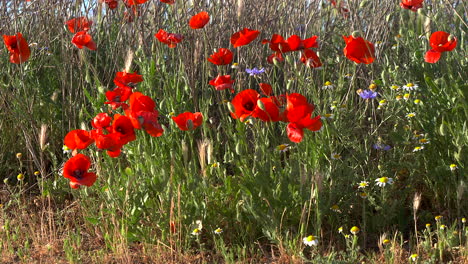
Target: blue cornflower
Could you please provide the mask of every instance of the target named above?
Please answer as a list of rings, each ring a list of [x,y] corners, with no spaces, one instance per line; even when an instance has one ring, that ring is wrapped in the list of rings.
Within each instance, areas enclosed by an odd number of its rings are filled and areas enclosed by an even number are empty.
[[[378,93],[371,90],[361,90],[361,89],[357,91],[357,92],[361,98],[368,100],[369,99],[373,99],[377,97],[378,95]]]
[[[265,72],[265,69],[263,68],[259,69],[255,67],[256,68],[250,69],[247,68],[245,71],[251,75],[249,76],[253,76],[258,75]]]
[[[391,146],[380,143],[377,143],[373,145],[373,148],[377,150],[382,150],[387,151],[391,149]]]

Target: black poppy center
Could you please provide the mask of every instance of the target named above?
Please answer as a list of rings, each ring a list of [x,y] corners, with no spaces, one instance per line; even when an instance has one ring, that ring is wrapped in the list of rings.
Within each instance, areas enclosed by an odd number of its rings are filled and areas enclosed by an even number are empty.
[[[73,172],[73,176],[78,179],[81,179],[84,173],[84,171],[80,170],[76,170]]]
[[[244,104],[244,108],[249,111],[253,111],[255,107],[254,103],[251,101],[248,102]]]

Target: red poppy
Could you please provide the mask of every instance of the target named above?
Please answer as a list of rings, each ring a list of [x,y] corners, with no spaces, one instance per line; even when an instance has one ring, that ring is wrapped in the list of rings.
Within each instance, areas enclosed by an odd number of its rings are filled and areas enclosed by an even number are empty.
[[[303,129],[308,129],[312,131],[318,131],[322,126],[321,117],[319,116],[312,118],[310,108],[306,105],[300,105],[302,106],[295,107],[289,110],[287,114],[287,119],[290,123],[288,124],[287,129],[288,138],[293,142],[298,143],[302,141],[304,132],[303,133]]]
[[[116,115],[115,113],[113,122],[111,127],[110,130],[111,133],[118,133],[120,138],[119,139],[121,145],[124,145],[136,139],[136,137],[134,129],[132,122],[129,117],[123,115],[117,114]]]
[[[270,85],[266,83],[261,83],[259,84],[261,92],[265,95],[268,96],[270,96],[272,92],[272,88],[271,85]]]
[[[275,53],[267,57],[267,62],[271,64],[274,64],[276,60],[277,64],[279,62],[283,62],[284,60],[283,55],[282,57],[282,53],[278,52],[276,53]]]
[[[401,0],[400,6],[405,9],[408,9],[414,12],[416,12],[418,9],[423,7],[423,4],[424,0]]]
[[[71,33],[75,33],[81,31],[85,31],[89,30],[93,22],[89,20],[85,17],[77,17],[79,18],[74,18],[67,21],[65,24],[68,28]]]
[[[346,18],[348,17],[349,10],[347,2],[343,0],[339,2],[339,7],[337,6],[337,2],[334,0],[330,0],[332,6],[340,11],[342,15]]]
[[[118,3],[117,0],[103,0],[105,4],[106,3],[110,9],[114,9],[118,7]]]
[[[200,126],[201,125],[203,121],[203,117],[201,113],[199,112],[193,113],[189,112],[185,112],[176,116],[172,117],[173,120],[181,130],[185,131],[189,130],[193,130]]]
[[[210,18],[209,14],[205,11],[203,11],[193,16],[192,17],[189,22],[189,26],[193,29],[200,29],[202,28],[209,22]]]
[[[130,107],[125,110],[126,115],[131,119],[132,124],[135,129],[139,129],[143,128],[147,133],[154,137],[158,137],[162,135],[164,131],[161,126],[158,122],[158,116],[159,114],[157,110],[155,110],[155,103],[150,97],[146,96],[139,92],[134,92],[130,97]]]
[[[224,76],[218,75],[217,77],[209,81],[209,84],[215,87],[216,90],[220,90],[231,89],[229,90],[233,93],[234,91],[233,86],[233,82],[234,84],[235,80],[231,80],[231,76],[229,75],[222,75]]]
[[[300,50],[305,49],[318,47],[317,36],[313,36],[310,38],[302,40],[299,36],[295,35],[290,36],[286,41],[282,36],[278,34],[274,34],[270,40],[264,39],[261,44],[269,44],[270,49],[278,53],[283,53]]]
[[[102,150],[106,150],[109,156],[114,158],[119,156],[123,145],[120,139],[121,135],[118,133],[114,133],[104,134],[104,131],[101,129],[91,130],[91,134],[94,140],[95,140],[95,144],[97,148]]]
[[[70,180],[70,187],[76,189],[80,187],[78,186],[84,185],[89,187],[93,185],[97,178],[97,175],[94,173],[88,172],[91,164],[90,158],[82,154],[78,154],[70,159],[65,163],[63,170],[63,176]]]
[[[216,65],[224,65],[229,64],[232,62],[233,58],[233,54],[229,49],[221,48],[219,50],[210,56],[207,60],[211,62]]]
[[[253,112],[251,116],[257,118],[261,119],[261,120],[266,122],[271,121],[276,122],[280,120],[280,115],[278,106],[273,96],[268,98],[262,98],[258,99],[256,108]]]
[[[64,143],[68,148],[72,150],[79,149],[85,149],[94,141],[89,132],[85,130],[77,129],[78,130],[73,130],[68,133],[67,134],[64,139]]]
[[[91,124],[94,128],[99,129],[106,129],[110,124],[112,120],[112,118],[106,113],[100,113],[96,115],[91,122]]]
[[[114,89],[114,90],[106,92],[106,97],[108,101],[103,104],[110,104],[113,110],[114,109],[115,110],[119,107],[127,105],[123,102],[127,101],[132,93],[132,91],[131,87],[127,86],[119,86],[115,88]]]
[[[115,77],[113,81],[114,81],[115,85],[120,86],[128,86],[132,87],[138,83],[142,82],[143,80],[142,75],[137,74],[137,72],[131,73],[129,73],[125,71],[121,72],[117,72]]]
[[[449,33],[441,31],[437,31],[432,34],[429,41],[430,41],[430,46],[433,48],[425,54],[425,61],[429,63],[436,63],[440,58],[442,53],[444,52],[451,51],[455,48],[457,44],[457,40],[454,36],[449,34]]]
[[[167,45],[171,48],[175,48],[179,42],[180,43],[183,39],[183,36],[179,34],[169,33],[165,31],[162,29],[160,29],[155,35],[156,38],[161,42]]]
[[[3,35],[4,42],[7,48],[10,53],[10,62],[17,64],[23,63],[24,62],[28,60],[30,56],[30,51],[29,46],[27,42],[23,37],[21,33],[17,33],[16,35]]]
[[[320,60],[320,59],[314,51],[310,49],[306,49],[302,51],[302,55],[300,59],[302,63],[303,63],[307,66],[315,68],[323,66]]]
[[[242,91],[235,96],[231,102],[234,107],[235,112],[230,115],[235,119],[239,119],[243,122],[247,117],[251,116],[255,118],[259,118],[264,121],[279,121],[279,110],[277,106],[271,98],[259,98],[260,96],[257,91],[252,89],[248,89]]]
[[[356,38],[352,36],[347,37],[343,35],[343,39],[345,40],[346,45],[344,49],[344,55],[349,59],[357,63],[369,64],[373,62],[375,58],[375,50],[374,45],[370,42],[365,40],[361,37]]]
[[[139,5],[144,3],[148,1],[149,0],[123,0],[125,5],[130,6],[135,5]]]
[[[168,4],[174,4],[175,2],[175,0],[160,0],[160,2]]]
[[[87,31],[81,31],[77,33],[76,33],[72,39],[72,43],[77,47],[80,49],[81,49],[84,47],[86,47],[91,50],[95,50],[97,49],[96,45],[92,39],[91,35],[88,34]]]
[[[246,45],[253,41],[253,40],[257,38],[260,33],[259,31],[246,28],[244,28],[244,29],[238,32],[234,33],[231,37],[231,43],[234,47],[235,48]]]

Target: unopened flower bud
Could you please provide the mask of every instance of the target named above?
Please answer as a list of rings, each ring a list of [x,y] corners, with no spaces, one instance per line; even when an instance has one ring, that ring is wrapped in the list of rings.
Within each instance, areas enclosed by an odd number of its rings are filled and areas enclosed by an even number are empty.
[[[264,104],[261,100],[257,100],[257,105],[261,110],[266,111],[265,105]]]

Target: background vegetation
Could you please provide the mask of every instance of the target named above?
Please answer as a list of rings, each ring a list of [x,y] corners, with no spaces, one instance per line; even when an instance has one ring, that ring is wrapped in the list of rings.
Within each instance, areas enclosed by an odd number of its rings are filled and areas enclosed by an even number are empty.
[[[417,13],[400,8],[399,1],[349,1],[349,13],[345,16],[326,1],[242,0],[178,1],[172,6],[153,0],[137,7],[141,15],[129,23],[125,17],[125,5],[111,11],[96,1],[70,1],[50,0],[28,1],[0,1],[0,33],[10,35],[21,32],[31,46],[32,54],[29,62],[19,65],[9,63],[6,47],[0,50],[0,262],[44,262],[48,260],[78,263],[101,262],[249,263],[270,262],[356,263],[360,261],[398,263],[407,261],[411,254],[418,254],[421,263],[467,262],[466,240],[467,230],[461,219],[467,216],[466,168],[468,155],[467,60],[466,50],[467,6],[463,1],[427,1]],[[71,190],[59,171],[70,154],[62,152],[63,138],[68,131],[79,128],[90,129],[90,121],[96,113],[109,111],[104,104],[106,91],[112,88],[115,73],[124,69],[142,74],[144,79],[137,89],[155,99],[165,134],[154,139],[139,130],[137,140],[125,146],[122,157],[114,159],[92,148],[84,152],[92,157],[98,180],[93,187]],[[226,102],[235,96],[228,91],[216,91],[207,83],[221,71],[233,75],[236,93],[247,88],[257,89],[259,82],[271,83],[275,94],[299,92],[316,105],[316,113],[326,117],[322,132],[306,132],[304,141],[298,144],[289,143],[284,123],[241,122],[230,117]],[[270,65],[265,61],[271,51],[259,41],[276,33],[286,36],[296,34],[303,38],[318,34],[320,43],[318,53],[324,65],[320,69],[306,68],[294,54],[287,55],[284,64]],[[229,37],[244,27],[261,31],[259,38],[249,45],[236,49],[234,61],[240,64],[238,70],[227,66],[218,68],[205,60],[215,48],[230,48]],[[376,61],[369,65],[356,65],[343,56],[344,36],[356,30],[376,46]],[[78,50],[70,41],[72,36],[63,25],[68,19],[85,15],[95,22],[90,31],[97,45],[97,51]],[[458,38],[458,46],[435,64],[424,63],[424,53],[429,49],[428,36],[438,30],[449,32]],[[185,111],[201,111],[205,119],[202,127],[189,132],[179,131],[169,116]],[[160,29],[184,35],[184,40],[172,50],[156,40],[154,35]],[[188,18],[201,11],[208,11],[212,20],[202,31],[188,28]],[[376,83],[380,96],[373,100],[362,100],[355,92]],[[420,90],[410,92],[409,100],[395,98],[408,92],[390,89],[392,85],[402,86],[414,82]],[[318,247],[306,247],[301,240],[311,234],[319,239]],[[381,188],[374,183],[378,177],[393,177],[394,184]],[[266,67],[266,73],[256,77],[248,76],[245,68]],[[204,228],[198,237],[190,234],[199,224],[200,220]],[[373,149],[375,143],[392,146],[388,151]],[[352,225],[362,229],[357,235],[349,235]],[[357,186],[362,180],[370,183],[363,191]],[[282,143],[290,145],[285,153],[277,149]],[[321,89],[329,80],[335,89]],[[224,230],[219,236],[213,233],[218,226]],[[19,173],[26,175],[23,181],[16,180]],[[421,145],[420,138],[426,138],[430,143]],[[422,151],[413,151],[416,146],[425,146]],[[416,116],[410,119],[405,115],[415,112]],[[438,221],[433,220],[436,215],[444,216]],[[387,104],[378,106],[384,98]]]

